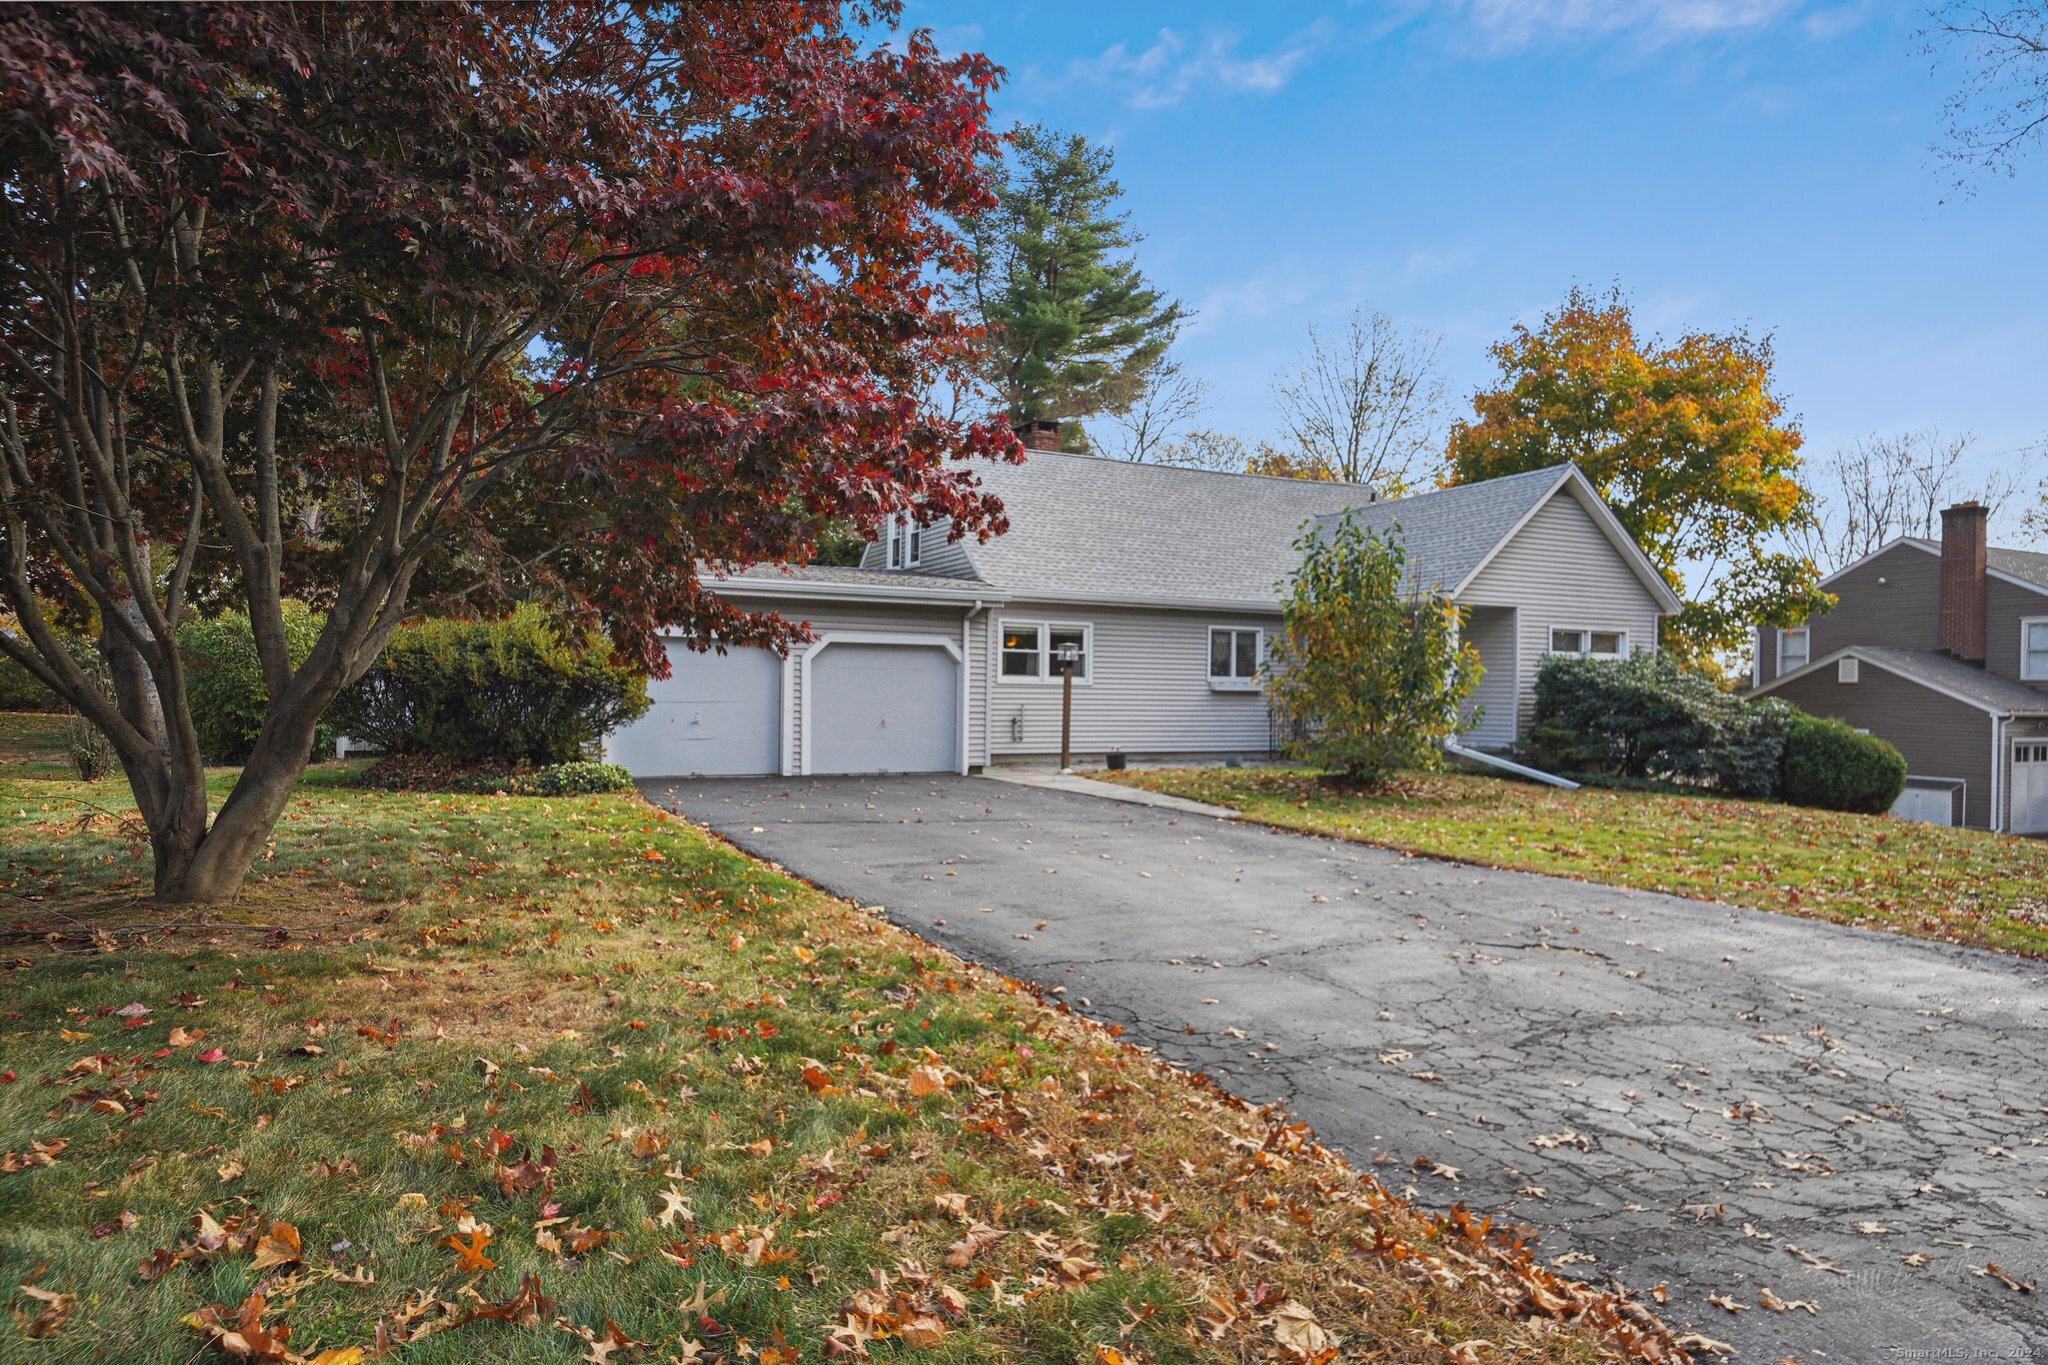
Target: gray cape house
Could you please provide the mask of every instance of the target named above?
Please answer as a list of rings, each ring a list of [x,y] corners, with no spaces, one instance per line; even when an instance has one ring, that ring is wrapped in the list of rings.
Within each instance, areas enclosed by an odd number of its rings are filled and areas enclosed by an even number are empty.
[[[1403,541],[1417,583],[1465,609],[1465,632],[1486,665],[1465,744],[1504,749],[1528,720],[1537,666],[1551,650],[1617,656],[1656,648],[1659,619],[1680,605],[1583,476],[1569,465],[1382,502],[1365,486],[1222,473],[1030,450],[1025,464],[986,467],[981,478],[1005,503],[1011,530],[985,544],[946,541],[940,531],[896,523],[856,567],[761,567],[714,582],[721,597],[808,623],[813,638],[783,656],[760,648],[698,653],[681,637],[669,643],[670,678],[652,681],[650,713],[606,739],[607,757],[641,776],[967,772],[989,765],[1057,761],[1061,724],[1060,649],[1076,646],[1072,741],[1077,764],[1099,764],[1114,750],[1135,761],[1264,758],[1276,745],[1258,674],[1306,528],[1344,512]]]

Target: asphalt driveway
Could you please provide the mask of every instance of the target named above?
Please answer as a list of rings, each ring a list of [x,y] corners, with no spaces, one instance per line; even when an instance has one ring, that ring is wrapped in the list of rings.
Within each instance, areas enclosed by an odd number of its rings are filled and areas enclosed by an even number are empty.
[[[1066,1002],[1253,1099],[1282,1099],[1355,1161],[1431,1205],[1466,1204],[1539,1229],[1544,1257],[1577,1275],[1669,1287],[1666,1321],[1738,1346],[1742,1360],[2048,1359],[2048,965],[1650,894],[1449,864],[1230,822],[977,778],[686,780],[644,784],[648,797],[966,957],[1063,991]],[[1981,1272],[1991,1264],[2033,1293]]]

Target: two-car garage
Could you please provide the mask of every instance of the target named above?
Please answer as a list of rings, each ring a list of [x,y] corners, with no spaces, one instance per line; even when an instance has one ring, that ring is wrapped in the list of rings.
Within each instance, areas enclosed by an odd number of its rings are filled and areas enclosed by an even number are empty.
[[[810,643],[793,647],[788,658],[754,647],[699,653],[678,640],[668,644],[669,678],[649,680],[650,709],[642,718],[607,737],[606,756],[640,777],[962,771],[961,745],[964,735],[963,662],[959,637],[913,632],[821,631]]]

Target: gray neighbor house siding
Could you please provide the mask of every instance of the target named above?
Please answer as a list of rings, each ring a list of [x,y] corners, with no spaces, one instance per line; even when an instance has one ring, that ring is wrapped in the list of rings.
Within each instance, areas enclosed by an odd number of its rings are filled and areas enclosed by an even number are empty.
[[[1836,717],[1857,728],[1878,731],[1902,753],[1915,779],[1951,779],[1965,782],[1963,823],[1988,828],[1992,811],[1993,727],[1991,717],[1982,709],[1940,694],[1865,662],[1854,684],[1838,682],[1839,669],[1829,665],[1782,684],[1769,693],[1813,714]]]

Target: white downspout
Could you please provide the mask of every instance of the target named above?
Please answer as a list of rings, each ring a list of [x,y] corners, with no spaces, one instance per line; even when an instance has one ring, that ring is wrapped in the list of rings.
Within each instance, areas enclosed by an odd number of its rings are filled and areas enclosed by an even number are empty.
[[[1990,832],[2003,832],[2006,822],[2003,807],[2004,772],[2003,762],[2005,747],[2003,740],[2007,717],[1994,716],[1992,730],[1991,806],[1989,824]]]

